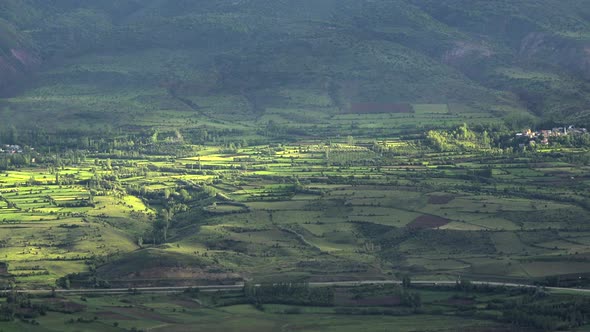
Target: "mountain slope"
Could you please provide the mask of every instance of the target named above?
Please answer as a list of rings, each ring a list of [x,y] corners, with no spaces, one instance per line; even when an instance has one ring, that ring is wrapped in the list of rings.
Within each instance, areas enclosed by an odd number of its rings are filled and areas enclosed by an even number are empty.
[[[39,60],[35,54],[30,48],[30,45],[17,28],[16,28],[8,21],[0,17],[0,96],[3,92],[16,91],[16,85],[15,83],[26,78],[27,74],[39,64]]]
[[[315,1],[263,0],[178,1],[152,0],[101,1],[96,3],[61,0],[44,1],[30,0],[19,2],[11,0],[4,4],[3,19],[9,23],[0,26],[3,31],[0,87],[6,88],[37,64],[36,53],[46,63],[27,93],[9,101],[12,117],[28,123],[32,114],[21,115],[23,109],[32,110],[35,120],[46,116],[74,122],[84,114],[101,111],[99,118],[107,124],[132,121],[128,111],[184,110],[188,99],[197,106],[199,100],[232,96],[246,101],[233,106],[245,117],[259,117],[265,110],[282,105],[281,90],[304,89],[330,95],[332,107],[342,110],[356,102],[459,103],[482,111],[504,109],[528,111],[548,121],[572,121],[583,125],[589,121],[590,77],[590,8],[584,1],[575,0],[565,3],[552,0],[514,2],[509,1],[425,0],[374,1],[332,0]],[[82,96],[96,99],[91,109],[75,101]],[[19,39],[31,41],[27,48]],[[44,109],[43,115],[34,111]]]

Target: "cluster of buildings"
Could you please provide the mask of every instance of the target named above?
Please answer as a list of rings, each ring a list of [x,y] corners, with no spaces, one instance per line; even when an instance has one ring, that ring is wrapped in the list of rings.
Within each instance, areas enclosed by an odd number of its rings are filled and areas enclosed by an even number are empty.
[[[0,153],[9,154],[23,153],[23,148],[19,145],[0,145]]]
[[[555,137],[571,135],[579,135],[584,134],[588,132],[586,128],[577,128],[572,125],[566,127],[557,127],[550,130],[544,130],[532,131],[530,128],[522,132],[516,133],[516,137],[526,137],[532,139],[538,138],[542,138],[541,144],[548,145],[549,143],[549,137]]]

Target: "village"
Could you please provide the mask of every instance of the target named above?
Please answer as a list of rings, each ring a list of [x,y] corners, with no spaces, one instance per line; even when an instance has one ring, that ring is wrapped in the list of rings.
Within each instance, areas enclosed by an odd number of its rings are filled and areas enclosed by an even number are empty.
[[[0,145],[0,154],[10,154],[23,153],[23,148],[19,145]]]
[[[516,137],[526,137],[532,139],[541,138],[541,144],[545,145],[549,145],[549,137],[557,137],[571,135],[580,135],[584,134],[588,132],[586,128],[577,128],[571,124],[570,126],[558,127],[553,128],[549,130],[548,129],[533,131],[531,129],[527,129],[522,132],[516,133]]]

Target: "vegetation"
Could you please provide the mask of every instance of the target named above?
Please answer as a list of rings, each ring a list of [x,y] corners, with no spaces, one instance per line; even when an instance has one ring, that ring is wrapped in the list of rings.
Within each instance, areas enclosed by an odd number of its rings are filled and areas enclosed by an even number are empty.
[[[358,330],[369,325],[376,330],[434,330],[447,323],[453,328],[559,330],[586,328],[589,305],[584,297],[569,298],[540,288],[499,289],[472,284],[465,280],[501,281],[551,287],[587,287],[590,282],[590,134],[582,130],[549,135],[547,129],[590,126],[587,58],[590,10],[585,1],[527,1],[431,0],[369,1],[350,0],[292,1],[202,1],[106,0],[97,2],[2,0],[0,10],[0,285],[8,291],[0,315],[8,329],[91,330],[182,330],[202,316],[202,326],[233,329],[249,324],[256,330],[296,329],[309,330]],[[11,291],[16,289],[130,289],[129,294],[78,297],[37,297]],[[245,283],[244,290],[218,293],[192,290],[180,295],[141,295],[140,287],[215,285]],[[403,286],[312,287],[313,282],[398,279]],[[415,281],[463,280],[454,287],[421,287]],[[521,135],[526,129],[547,133],[535,136]]]
[[[203,329],[240,329],[246,324],[251,328],[270,331],[278,322],[306,331],[321,329],[353,331],[363,326],[371,330],[384,331],[393,326],[403,331],[440,329],[439,324],[444,323],[448,332],[459,327],[469,330],[526,331],[546,331],[575,329],[586,324],[590,303],[585,295],[574,295],[548,292],[540,288],[507,288],[473,284],[463,279],[454,286],[426,286],[370,285],[326,288],[301,285],[277,285],[247,286],[243,289],[209,292],[192,288],[184,292],[163,294],[143,294],[131,288],[127,294],[58,296],[54,294],[31,296],[9,294],[1,308],[3,328],[16,329],[26,328],[32,331],[63,330],[112,331],[164,329],[179,332],[196,324]],[[319,299],[328,294],[330,298],[329,303],[322,300],[314,304],[308,301],[311,295]],[[249,303],[254,293],[260,301],[264,297],[264,302]]]

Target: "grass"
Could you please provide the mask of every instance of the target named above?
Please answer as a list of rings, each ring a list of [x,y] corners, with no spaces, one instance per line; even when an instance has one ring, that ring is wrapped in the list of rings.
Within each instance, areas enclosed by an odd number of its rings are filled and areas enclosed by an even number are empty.
[[[135,231],[144,229],[148,225],[135,222],[132,228],[120,227],[132,218],[131,211],[146,211],[146,206],[136,197],[124,196],[121,200],[111,196],[97,197],[93,206],[75,205],[89,200],[90,194],[85,187],[78,185],[55,185],[55,176],[42,168],[28,171],[6,172],[1,176],[0,193],[4,203],[0,208],[0,230],[4,243],[0,256],[14,269],[26,266],[36,266],[47,273],[32,278],[21,272],[14,274],[16,282],[25,285],[53,285],[56,279],[69,273],[88,271],[85,261],[92,257],[109,255],[120,252],[127,252],[137,249],[132,235]],[[72,169],[60,172],[62,177],[67,172],[80,182],[88,178],[85,166],[78,169]],[[35,184],[27,184],[34,177]],[[106,223],[102,215],[109,215]],[[120,221],[114,222],[117,217]]]
[[[343,142],[298,142],[279,146],[255,145],[228,152],[220,147],[194,147],[195,155],[162,161],[161,156],[144,158],[141,163],[155,169],[148,174],[129,176],[117,183],[144,188],[151,196],[142,197],[110,190],[93,197],[93,206],[59,206],[90,199],[89,188],[78,184],[98,174],[115,175],[132,171],[133,166],[121,165],[111,171],[102,166],[90,173],[95,157],[67,170],[75,184],[57,185],[53,174],[41,168],[22,169],[2,175],[0,216],[7,220],[0,225],[1,252],[17,287],[47,287],[66,274],[90,271],[95,257],[106,259],[96,267],[94,275],[116,287],[125,287],[227,282],[292,280],[307,281],[390,278],[405,274],[421,280],[453,280],[462,275],[476,279],[534,281],[557,275],[575,276],[590,273],[587,262],[579,258],[590,253],[588,234],[575,228],[583,227],[584,209],[573,200],[560,200],[561,194],[574,194],[568,183],[554,181],[568,171],[583,177],[584,170],[566,163],[531,163],[528,158],[512,158],[505,164],[503,155],[492,155],[480,162],[478,153],[426,153],[419,155],[390,155],[386,164],[365,166],[366,160],[384,158],[366,148],[373,141],[361,139],[353,145]],[[190,326],[239,330],[245,325],[257,330],[296,329],[305,331],[354,330],[371,325],[371,330],[409,330],[438,328],[443,320],[448,326],[476,329],[497,326],[491,321],[436,314],[394,317],[388,316],[336,315],[328,308],[304,307],[295,315],[284,314],[294,308],[269,304],[263,313],[247,305],[208,308],[159,296],[129,306],[119,301],[137,301],[131,296],[70,299],[86,306],[84,313],[69,315],[54,313],[36,319],[44,329],[80,330],[161,329],[180,331]],[[177,213],[165,245],[137,244],[138,237],[149,232],[154,218],[167,202],[161,200],[166,189],[173,200],[181,200],[180,189],[188,189],[190,210]],[[450,294],[425,290],[424,299],[433,310],[446,311]],[[477,183],[467,177],[470,172],[492,166],[491,181]],[[381,141],[384,146],[403,149],[415,146],[415,141],[392,138]],[[417,230],[409,226],[429,219],[448,220],[448,224]],[[209,186],[227,198],[199,200],[203,190],[195,186]],[[205,171],[196,169],[188,171],[186,165],[198,162]],[[449,159],[461,159],[448,168],[439,161]],[[6,325],[10,329],[21,330],[23,322]],[[542,200],[526,193],[543,194]],[[32,183],[31,176],[44,181]],[[575,193],[580,200],[587,196]]]
[[[428,329],[438,328],[442,324],[456,328],[490,327],[495,324],[479,320],[439,316],[420,316],[419,323],[415,317],[365,317],[361,316],[345,317],[337,315],[314,313],[294,315],[267,313],[262,313],[247,306],[235,306],[218,310],[212,309],[188,310],[181,312],[183,308],[169,303],[155,311],[120,309],[116,313],[107,310],[98,312],[98,322],[86,323],[64,323],[73,316],[53,314],[48,318],[38,318],[42,327],[34,327],[21,323],[9,323],[4,328],[18,330],[26,327],[30,331],[119,331],[132,328],[147,329],[154,331],[185,331],[189,328],[193,331],[210,331],[214,330],[233,331],[275,331],[280,328],[295,329],[302,331],[357,331],[361,328],[371,326],[371,331],[391,331],[392,327],[399,331],[413,331],[417,328]],[[94,320],[91,312],[86,319]],[[167,317],[160,320],[156,317]],[[117,329],[112,325],[116,323]],[[75,320],[79,315],[74,315]]]
[[[127,294],[113,295],[96,294],[80,296],[73,295],[32,297],[30,303],[47,306],[47,314],[33,317],[34,321],[29,319],[3,323],[2,327],[11,330],[27,329],[33,331],[116,331],[135,329],[162,331],[211,331],[215,330],[232,331],[269,331],[297,329],[303,331],[356,331],[363,328],[372,331],[418,331],[425,330],[450,331],[461,329],[478,331],[493,330],[505,331],[511,328],[503,319],[505,311],[511,309],[510,303],[519,301],[528,306],[532,303],[541,303],[548,306],[557,305],[566,299],[582,302],[587,295],[558,290],[549,292],[535,302],[531,302],[531,290],[522,289],[482,288],[464,289],[454,286],[413,286],[403,289],[399,286],[365,285],[352,288],[334,287],[333,305],[323,306],[267,303],[257,306],[249,305],[242,290],[210,292],[186,292],[163,294],[146,294],[131,291]],[[414,311],[400,299],[404,291],[421,298],[420,311]],[[71,313],[65,313],[58,308],[70,308]]]
[[[476,148],[466,143],[462,152],[434,152],[422,138],[429,129],[448,129],[460,124],[523,126],[537,121],[519,97],[501,91],[533,92],[536,114],[548,113],[561,121],[576,119],[587,98],[584,86],[555,67],[514,67],[499,39],[486,35],[489,45],[463,45],[455,41],[474,39],[467,26],[451,28],[435,19],[437,6],[408,6],[404,3],[371,2],[361,6],[354,25],[327,10],[310,10],[306,3],[292,11],[279,2],[262,9],[244,1],[249,11],[226,14],[211,13],[213,5],[186,6],[181,16],[157,3],[138,11],[133,19],[117,18],[121,26],[95,38],[102,51],[90,47],[81,53],[74,33],[67,55],[39,70],[33,87],[1,102],[0,116],[21,129],[21,137],[29,137],[31,127],[48,128],[48,137],[63,132],[73,147],[76,132],[94,133],[101,148],[84,148],[88,158],[70,166],[46,169],[44,163],[0,173],[0,261],[8,263],[8,281],[20,287],[53,287],[58,279],[74,273],[88,273],[91,287],[102,278],[120,286],[232,282],[238,280],[328,280],[390,278],[408,274],[420,279],[455,279],[458,275],[537,281],[550,277],[590,273],[584,258],[590,254],[588,227],[588,165],[574,159],[588,149],[558,149],[549,145],[532,154]],[[313,307],[299,317],[285,316],[277,305],[262,313],[246,305],[182,313],[183,307],[169,301],[144,298],[146,306],[108,308],[107,302],[120,299],[89,299],[90,312],[101,319],[63,325],[68,316],[40,317],[46,329],[99,330],[143,329],[181,331],[190,323],[231,331],[250,324],[257,330],[357,330],[369,325],[382,330],[415,328],[415,317],[341,317]],[[413,113],[350,114],[350,103],[410,103]],[[558,11],[564,23],[539,19],[538,25],[565,38],[585,39],[585,27],[569,26],[571,15]],[[27,31],[35,48],[52,58],[61,33],[38,28]],[[97,17],[108,27],[110,14],[93,9],[66,11],[46,22],[75,22]],[[423,315],[423,330],[436,329],[447,323],[462,329],[482,322],[455,317]],[[471,67],[470,52],[489,52],[494,61],[485,76],[458,70]],[[536,15],[543,4],[504,7],[490,7],[518,23],[517,7]],[[117,146],[130,137],[152,136],[158,144],[137,143],[133,148]],[[141,45],[148,38],[157,46],[123,51],[105,45]],[[259,40],[253,49],[245,43],[271,26],[277,34]],[[231,48],[199,38],[223,32]],[[17,35],[3,27],[2,46],[14,45]],[[483,13],[465,7],[465,15],[489,24]],[[162,216],[168,214],[164,239],[155,239]],[[390,17],[373,13],[395,13],[404,27],[391,28]],[[570,55],[537,53],[549,56],[547,60],[533,54],[535,64]],[[466,53],[463,67],[443,56]],[[150,16],[161,11],[166,13],[155,23]],[[80,32],[92,36],[93,24]],[[490,167],[491,175],[479,176]],[[19,322],[9,328],[23,329]]]
[[[425,313],[421,314],[406,313],[397,315],[372,315],[362,314],[362,310],[404,309],[398,305],[385,307],[373,306],[359,306],[359,313],[339,314],[339,310],[355,308],[349,304],[338,307],[324,307],[266,304],[259,310],[250,304],[222,305],[225,299],[243,300],[242,292],[187,294],[152,295],[148,294],[100,295],[78,297],[70,296],[55,299],[47,298],[32,299],[35,304],[69,303],[71,307],[77,307],[79,311],[69,314],[51,311],[47,315],[35,317],[39,325],[31,325],[19,320],[2,326],[10,330],[26,328],[32,331],[117,331],[133,329],[180,331],[192,330],[203,331],[221,330],[226,331],[275,331],[279,329],[295,329],[303,331],[352,331],[369,327],[371,331],[410,331],[439,329],[442,323],[450,330],[460,328],[473,329],[500,328],[504,325],[489,320],[454,316],[432,313],[458,293],[452,290],[439,290],[417,289],[423,300]],[[356,290],[338,289],[339,294],[338,299],[358,293],[366,300],[395,294],[395,290],[369,287]],[[482,303],[492,300],[495,296],[483,295],[477,298]],[[443,305],[447,311],[453,310],[453,305]]]
[[[536,279],[555,274],[571,274],[578,266],[567,262],[565,256],[590,253],[587,238],[571,238],[587,218],[583,208],[576,204],[587,198],[582,192],[574,192],[568,181],[560,181],[562,174],[584,177],[586,168],[561,162],[533,163],[527,158],[509,158],[501,154],[490,154],[483,162],[477,153],[418,151],[418,141],[393,136],[377,142],[394,152],[385,159],[368,148],[375,141],[365,138],[342,138],[329,142],[309,140],[279,145],[251,145],[229,152],[218,146],[192,146],[193,154],[180,157],[144,156],[136,162],[153,170],[143,174],[125,175],[134,172],[134,165],[116,161],[116,168],[108,169],[105,158],[92,156],[80,164],[59,171],[63,179],[69,173],[73,184],[55,184],[55,174],[40,167],[1,173],[0,229],[5,239],[0,254],[14,269],[14,280],[23,285],[50,285],[67,273],[90,271],[85,261],[115,256],[115,260],[100,263],[99,276],[126,285],[132,278],[145,285],[182,281],[199,275],[206,283],[222,278],[306,278],[310,280],[327,280],[337,278],[384,278],[391,274],[409,273],[423,279],[466,273],[507,278],[522,277]],[[168,202],[161,200],[166,190],[174,202],[188,205],[186,212],[176,212],[165,246],[155,246],[147,240],[139,247],[139,239],[149,239],[154,221]],[[91,205],[73,206],[92,199],[88,187],[80,184],[99,175],[120,177],[114,182],[126,188],[143,188],[147,196],[120,191],[97,191]],[[542,257],[563,255],[564,263],[544,274],[534,265]],[[125,257],[135,257],[134,269],[150,277],[142,278],[132,277],[132,270],[116,273]],[[478,183],[469,178],[469,173],[489,166],[493,168],[490,181]],[[167,259],[178,264],[171,274],[155,273],[154,262],[163,262]],[[225,199],[204,198],[201,186],[211,187]],[[418,109],[431,111],[443,106],[419,105]],[[37,266],[44,272],[38,275],[24,268]],[[413,234],[412,227],[421,223],[427,227]],[[180,190],[187,190],[189,201],[182,201]],[[530,197],[527,193],[542,194],[544,198]],[[572,195],[570,200],[560,199],[566,195]]]

